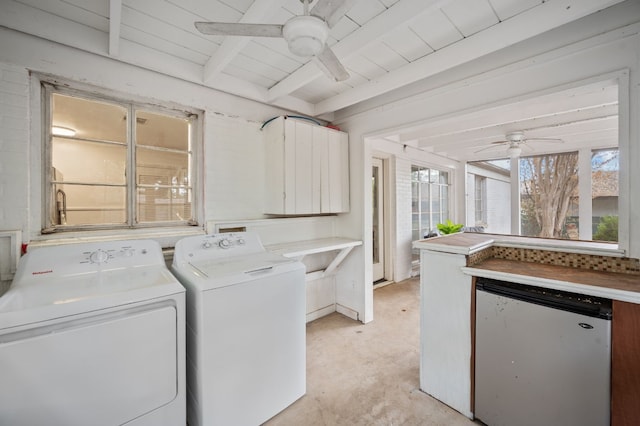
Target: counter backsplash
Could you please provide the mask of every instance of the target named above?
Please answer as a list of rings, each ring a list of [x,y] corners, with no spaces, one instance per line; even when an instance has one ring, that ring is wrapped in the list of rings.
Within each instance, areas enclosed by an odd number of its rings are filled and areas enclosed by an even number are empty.
[[[640,275],[640,259],[613,257],[575,253],[569,253],[536,249],[492,246],[467,256],[467,266],[473,266],[489,258],[493,258],[563,266],[600,271]]]

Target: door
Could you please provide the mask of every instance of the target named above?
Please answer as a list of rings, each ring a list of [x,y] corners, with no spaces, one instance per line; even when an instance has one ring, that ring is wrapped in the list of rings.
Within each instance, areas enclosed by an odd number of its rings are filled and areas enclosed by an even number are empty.
[[[385,250],[384,229],[384,186],[383,161],[378,158],[372,158],[372,213],[373,217],[372,224],[373,268],[373,282],[384,280],[385,276],[384,263]]]

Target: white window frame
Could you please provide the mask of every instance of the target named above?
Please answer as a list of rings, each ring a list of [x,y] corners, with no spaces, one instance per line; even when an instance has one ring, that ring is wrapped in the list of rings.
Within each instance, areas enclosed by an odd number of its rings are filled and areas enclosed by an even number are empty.
[[[39,113],[42,119],[42,141],[41,202],[41,235],[56,233],[62,234],[77,231],[134,230],[165,230],[171,228],[185,229],[202,226],[203,219],[202,208],[203,204],[201,186],[202,165],[201,156],[203,111],[192,108],[149,101],[125,95],[113,96],[110,92],[87,85],[43,77],[37,78],[41,96],[40,109]],[[56,227],[52,224],[50,215],[52,199],[49,193],[51,187],[50,182],[51,155],[51,107],[50,101],[52,93],[58,93],[96,101],[103,101],[123,106],[127,109],[129,120],[127,124],[127,151],[135,150],[135,126],[130,122],[136,110],[184,118],[188,118],[191,122],[190,148],[191,152],[190,177],[192,194],[191,211],[191,219],[183,221],[153,222],[138,223],[136,219],[136,204],[135,200],[136,176],[133,155],[127,155],[127,224],[102,224]]]
[[[474,226],[482,226],[486,227],[488,218],[487,211],[487,180],[486,176],[479,175],[475,174],[474,177]]]
[[[452,217],[452,202],[453,190],[452,192],[453,184],[452,182],[453,178],[453,174],[451,170],[427,165],[412,163],[411,166],[411,171],[410,175],[412,185],[415,181],[412,179],[414,166],[415,167],[422,169],[438,171],[440,173],[447,173],[448,183],[445,185],[448,189],[448,194],[446,207],[448,215],[448,219]],[[435,230],[437,223],[434,223],[432,211],[430,211],[429,221],[430,223],[430,230]],[[421,211],[419,208],[418,215],[418,230],[421,231],[420,221]],[[429,203],[432,203],[431,191],[429,191]],[[412,216],[415,214],[412,207]],[[445,186],[443,184],[437,183],[441,186]],[[419,235],[421,239],[424,235]],[[433,185],[430,182],[429,185]],[[413,233],[413,226],[412,231]]]

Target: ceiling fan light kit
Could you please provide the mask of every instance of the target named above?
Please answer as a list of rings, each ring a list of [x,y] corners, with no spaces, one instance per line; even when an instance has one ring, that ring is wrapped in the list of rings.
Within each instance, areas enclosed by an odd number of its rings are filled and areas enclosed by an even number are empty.
[[[199,32],[208,35],[257,37],[283,37],[287,43],[289,51],[293,54],[305,58],[314,57],[319,67],[328,77],[338,81],[343,81],[349,78],[349,74],[326,42],[329,36],[330,27],[336,24],[357,0],[318,0],[310,14],[309,7],[310,0],[300,0],[303,4],[304,14],[293,17],[284,24],[256,24],[240,22],[236,23],[222,22],[194,22],[196,28]]]
[[[516,145],[511,145],[507,150],[507,152],[510,158],[514,159],[519,157],[522,152],[522,148]]]
[[[304,57],[308,57],[318,55],[323,49],[328,36],[328,28],[323,20],[313,16],[297,16],[287,21],[283,28],[282,34],[288,45],[289,49],[293,54]]]

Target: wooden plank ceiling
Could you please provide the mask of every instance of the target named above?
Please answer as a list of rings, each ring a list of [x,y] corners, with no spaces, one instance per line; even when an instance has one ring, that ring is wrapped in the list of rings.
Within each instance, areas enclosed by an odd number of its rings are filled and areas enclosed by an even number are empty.
[[[205,36],[194,28],[194,21],[265,23],[282,24],[304,10],[299,0],[4,0],[0,6],[0,25],[80,49],[116,59],[230,93],[317,117],[330,117],[332,112],[389,92],[513,44],[615,4],[618,0],[359,0],[331,29],[328,43],[349,72],[351,78],[338,83],[324,75],[312,59],[299,57],[289,52],[285,40],[278,38],[262,38]]]
[[[622,0],[360,0],[331,28],[328,43],[351,76],[339,83],[326,76],[312,59],[299,57],[289,52],[285,41],[280,38],[221,37],[203,35],[194,28],[194,21],[205,21],[283,24],[304,11],[299,0],[3,0],[0,4],[0,25],[9,28],[260,102],[277,106],[302,114],[332,120],[334,112],[383,95],[532,37],[615,4]],[[508,152],[507,133],[521,131],[528,142],[522,145],[522,155],[614,147],[618,146],[618,89],[616,81],[603,81],[535,98],[415,125],[380,137],[401,145],[464,161],[505,158]],[[559,142],[546,141],[538,138],[557,138]]]

